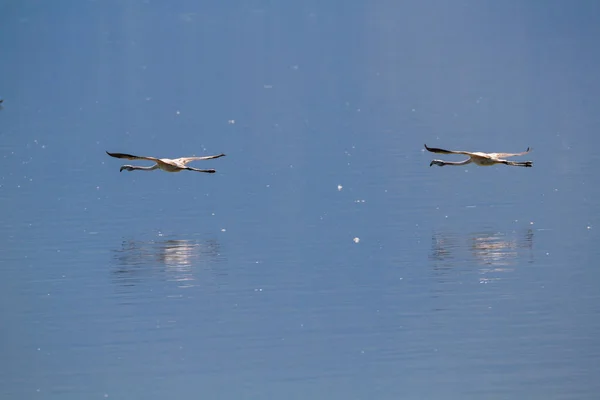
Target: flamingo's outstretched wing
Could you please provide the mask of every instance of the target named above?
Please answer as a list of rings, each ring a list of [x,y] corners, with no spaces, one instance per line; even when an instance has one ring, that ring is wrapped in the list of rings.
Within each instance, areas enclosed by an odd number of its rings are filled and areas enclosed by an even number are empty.
[[[447,150],[438,148],[434,148],[428,147],[425,143],[425,147],[428,151],[436,153],[447,154],[458,154],[469,155],[474,154],[471,152],[461,151],[457,151]]]
[[[217,155],[206,156],[198,157],[184,157],[172,160],[175,162],[178,163],[185,165],[188,163],[193,161],[206,160],[218,158],[225,156],[225,154],[219,154]]]
[[[112,157],[124,159],[135,160],[145,160],[157,162],[160,160],[158,159],[153,157],[137,156],[128,154],[120,153],[111,153],[107,151],[106,152],[107,154]]]
[[[528,147],[526,151],[518,153],[490,153],[490,157],[491,156],[495,158],[505,158],[510,157],[521,156],[527,154],[531,151],[530,147]]]

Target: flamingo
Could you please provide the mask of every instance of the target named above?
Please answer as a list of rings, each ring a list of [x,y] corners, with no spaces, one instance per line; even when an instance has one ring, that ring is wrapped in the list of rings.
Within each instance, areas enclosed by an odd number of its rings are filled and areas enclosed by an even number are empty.
[[[526,151],[519,153],[488,153],[478,152],[456,151],[446,150],[438,148],[430,148],[425,143],[425,148],[430,152],[446,154],[460,154],[468,156],[470,157],[463,161],[456,162],[444,161],[435,159],[431,161],[430,166],[436,165],[440,166],[449,165],[466,165],[472,162],[479,166],[491,166],[497,164],[503,164],[512,166],[529,167],[533,167],[533,161],[516,162],[505,160],[504,158],[526,155],[532,150],[528,147]]]
[[[106,152],[109,156],[117,158],[133,160],[146,160],[155,162],[155,165],[147,167],[141,166],[124,165],[120,167],[120,172],[124,170],[130,171],[137,170],[152,171],[150,170],[160,169],[167,172],[179,172],[183,170],[187,170],[199,172],[212,173],[217,172],[213,169],[199,169],[186,166],[190,161],[193,161],[213,159],[225,156],[225,154],[221,154],[201,157],[185,157],[174,159],[159,158],[133,155],[121,153],[111,153],[107,151]]]

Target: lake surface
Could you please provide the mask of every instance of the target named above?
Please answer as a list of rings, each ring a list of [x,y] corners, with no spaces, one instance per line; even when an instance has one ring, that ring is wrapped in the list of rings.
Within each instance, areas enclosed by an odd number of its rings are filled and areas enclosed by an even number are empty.
[[[600,4],[592,1],[332,2],[273,3],[256,1],[209,5],[184,0],[175,2],[5,2],[0,5],[0,162],[1,246],[0,259],[0,398],[15,399],[213,399],[593,399],[600,391],[599,197],[600,67]],[[431,154],[423,150],[423,145],[473,151],[523,152],[530,145],[534,151],[518,160],[533,160],[534,167],[428,167],[432,158],[459,161],[461,156]],[[106,151],[171,158],[226,153],[226,157],[189,165],[217,169],[217,174],[118,171],[121,164],[152,165],[107,157]]]

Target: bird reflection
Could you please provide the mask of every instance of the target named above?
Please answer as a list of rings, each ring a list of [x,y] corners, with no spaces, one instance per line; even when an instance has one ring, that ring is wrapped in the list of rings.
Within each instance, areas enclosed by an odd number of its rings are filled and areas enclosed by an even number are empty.
[[[221,260],[219,245],[214,239],[203,242],[190,240],[172,239],[147,241],[125,240],[121,243],[120,249],[114,250],[114,259],[117,267],[113,270],[115,279],[119,285],[126,287],[138,284],[146,277],[157,274],[168,281],[176,282],[179,288],[195,286],[194,281],[198,280],[197,276],[202,269]]]
[[[443,274],[444,270],[449,269],[456,265],[455,260],[473,261],[480,267],[479,271],[483,275],[513,271],[519,260],[523,258],[523,252],[533,248],[534,231],[530,229],[523,232],[512,232],[507,234],[499,232],[477,232],[467,235],[466,240],[463,235],[435,233],[432,237],[432,246],[430,258],[434,263],[434,270],[439,274]],[[492,278],[485,276],[480,278],[481,282],[499,278]],[[533,254],[529,251],[529,257]]]
[[[518,250],[524,248],[532,248],[533,233],[530,229],[523,237],[513,237],[500,233],[484,233],[478,234],[471,238],[471,251],[473,255],[480,263],[488,265],[497,266],[514,265],[518,256]]]

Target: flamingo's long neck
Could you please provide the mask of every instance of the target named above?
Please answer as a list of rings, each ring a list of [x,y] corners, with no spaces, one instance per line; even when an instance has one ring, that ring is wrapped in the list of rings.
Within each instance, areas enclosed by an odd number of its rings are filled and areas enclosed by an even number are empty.
[[[464,165],[468,164],[472,162],[471,158],[470,158],[463,161],[457,162],[446,161],[442,161],[440,162],[444,165],[448,165],[457,166]]]
[[[158,164],[155,164],[155,165],[147,167],[141,166],[137,166],[125,165],[121,168],[123,169],[132,170],[137,170],[150,171],[159,168]]]

